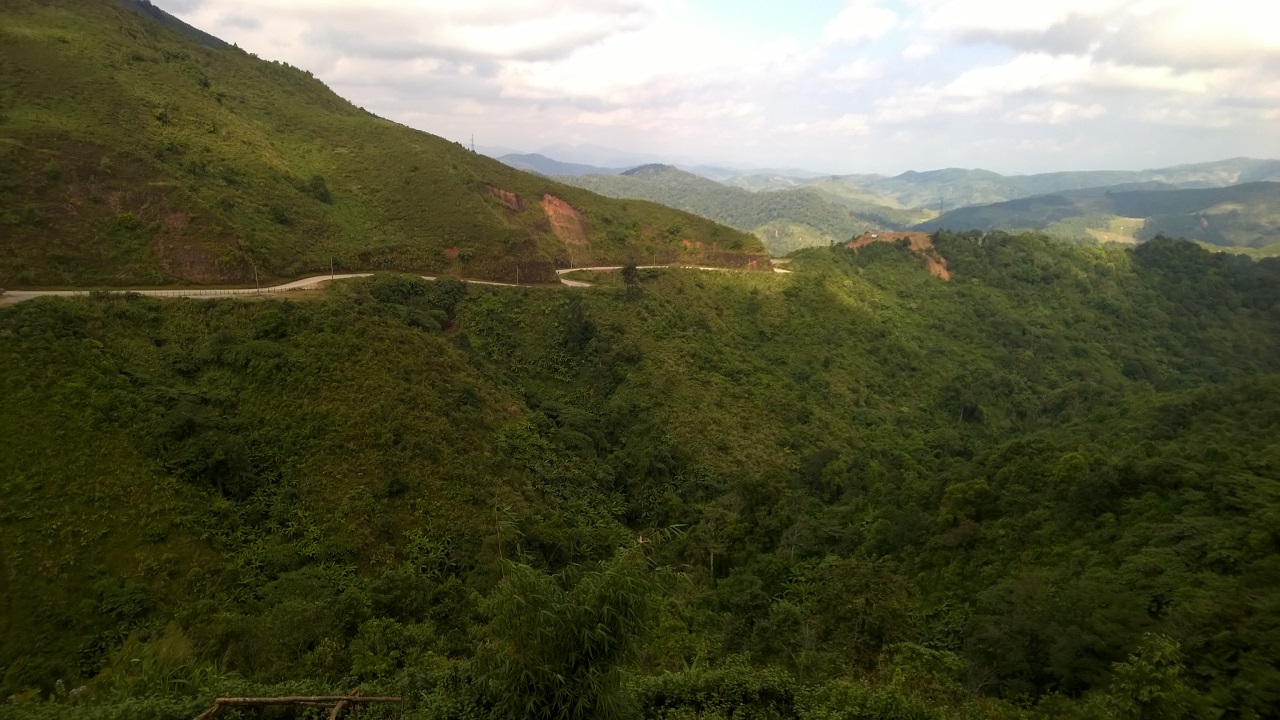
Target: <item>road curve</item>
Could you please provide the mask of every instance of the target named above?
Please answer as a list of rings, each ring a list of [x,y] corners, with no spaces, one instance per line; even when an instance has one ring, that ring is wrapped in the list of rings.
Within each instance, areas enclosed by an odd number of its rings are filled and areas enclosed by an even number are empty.
[[[136,294],[155,297],[172,297],[203,298],[249,296],[309,289],[331,281],[372,276],[370,272],[338,274],[313,276],[273,286],[258,288],[190,288],[144,289],[113,288],[60,290],[9,290],[0,295],[0,308],[40,297],[63,297],[86,296],[95,292],[104,292],[114,294]],[[621,270],[624,266],[598,266],[560,269],[556,271],[562,287],[591,287],[590,283],[559,277],[575,271],[596,271],[600,272]],[[703,266],[660,265],[637,266],[637,269],[669,269],[674,268],[728,271],[736,269]],[[460,279],[469,284],[506,287],[532,287],[527,285],[470,279]],[[439,277],[422,275],[423,279],[435,281]]]

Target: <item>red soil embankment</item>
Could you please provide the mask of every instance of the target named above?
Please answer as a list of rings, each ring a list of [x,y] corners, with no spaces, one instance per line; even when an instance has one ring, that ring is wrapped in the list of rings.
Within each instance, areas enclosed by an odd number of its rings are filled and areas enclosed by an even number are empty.
[[[553,232],[560,240],[568,245],[585,245],[589,242],[582,216],[566,202],[547,193],[542,200],[542,206],[550,222]]]
[[[485,186],[490,195],[491,195],[516,212],[522,212],[525,208],[525,204],[521,198],[512,192],[491,186]]]

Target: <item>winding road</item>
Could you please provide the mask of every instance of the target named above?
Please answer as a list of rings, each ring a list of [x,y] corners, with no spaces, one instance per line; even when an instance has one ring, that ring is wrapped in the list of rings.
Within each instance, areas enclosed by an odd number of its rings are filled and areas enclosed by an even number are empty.
[[[178,288],[156,289],[104,288],[63,290],[9,290],[0,295],[0,308],[40,297],[63,297],[86,296],[94,292],[101,292],[125,294],[131,293],[155,297],[211,298],[218,297],[257,296],[299,290],[311,289],[330,281],[373,276],[372,272],[362,272],[313,276],[273,286],[257,288]],[[607,272],[621,270],[623,266],[598,266],[561,269],[556,272],[563,287],[591,287],[590,283],[564,278],[566,274],[579,271]],[[637,269],[665,269],[674,268],[727,271],[735,269],[703,266],[663,265],[637,266]],[[547,287],[468,279],[461,279],[468,284],[508,287]],[[423,276],[425,280],[436,280],[437,276]],[[774,272],[790,272],[776,267]]]

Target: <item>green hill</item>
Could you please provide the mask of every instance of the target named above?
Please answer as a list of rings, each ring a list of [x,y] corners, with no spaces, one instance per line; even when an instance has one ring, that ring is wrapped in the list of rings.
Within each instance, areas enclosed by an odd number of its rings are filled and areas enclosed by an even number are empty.
[[[643,202],[619,202],[517,171],[435,136],[386,121],[346,102],[301,68],[262,60],[192,29],[147,3],[123,4],[106,0],[15,0],[0,7],[0,280],[3,286],[240,283],[339,269],[397,269],[496,278],[512,278],[519,263],[523,278],[553,280],[553,267],[654,257],[740,265],[763,257],[758,240],[690,215]]]
[[[1181,237],[1218,246],[1261,249],[1280,242],[1280,182],[1254,182],[1222,188],[1147,190],[1104,188],[1041,196],[955,210],[917,226],[921,230],[949,229],[953,230],[1036,229],[1064,238],[1079,238],[1147,240],[1159,235]],[[1105,236],[1118,225],[1125,228],[1113,238]]]
[[[953,279],[935,279],[907,249],[889,244],[801,251],[789,275],[643,271],[629,282],[553,293],[381,276],[338,286],[321,302],[166,301],[130,296],[37,299],[0,313],[0,697],[10,718],[193,718],[215,694],[280,695],[343,692],[404,695],[406,707],[370,717],[923,718],[1269,717],[1280,692],[1280,524],[1280,263],[1211,254],[1182,241],[1084,249],[1000,233],[936,238]]]
[[[919,213],[885,205],[851,194],[838,196],[810,188],[754,192],[738,187],[732,187],[665,165],[646,165],[615,175],[587,175],[561,180],[611,197],[646,199],[696,214],[757,235],[773,255],[782,255],[802,247],[844,241],[869,230],[903,227],[920,219]]]
[[[988,204],[1039,195],[1055,194],[1069,191],[1141,183],[1154,183],[1193,188],[1217,187],[1261,181],[1280,181],[1280,160],[1261,160],[1246,158],[1234,159],[1140,171],[1073,171],[1007,176],[986,170],[953,168],[924,172],[909,171],[893,178],[880,175],[851,175],[828,179],[827,183],[842,184],[891,198],[906,207],[951,208]]]

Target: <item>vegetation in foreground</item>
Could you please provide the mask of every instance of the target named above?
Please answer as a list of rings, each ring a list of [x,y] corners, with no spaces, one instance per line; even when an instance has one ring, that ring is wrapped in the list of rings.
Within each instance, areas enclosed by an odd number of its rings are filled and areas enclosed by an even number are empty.
[[[479,288],[386,275],[342,286],[321,302],[164,301],[135,297],[35,300],[0,313],[0,550],[0,715],[18,718],[192,718],[216,693],[383,692],[405,695],[404,717],[707,718],[1274,717],[1280,694],[1280,454],[1274,441],[1280,420],[1280,262],[1211,254],[1189,243],[1159,240],[1133,249],[1061,247],[1034,236],[976,235],[937,238],[954,279],[936,280],[902,247],[813,249],[798,256],[791,275],[640,271],[612,286],[558,292]]]
[[[344,100],[302,69],[264,60],[191,29],[141,0],[11,0],[0,6],[0,284],[5,287],[249,283],[336,270],[396,270],[513,280],[554,281],[554,268],[654,258],[738,266],[768,262],[757,239],[700,218],[645,202],[620,202],[521,172],[440,138],[374,116]]]

